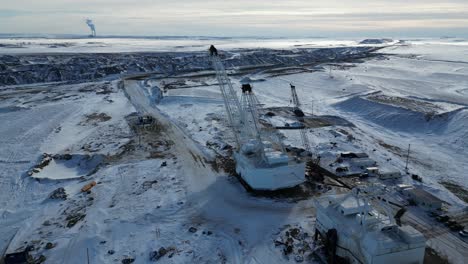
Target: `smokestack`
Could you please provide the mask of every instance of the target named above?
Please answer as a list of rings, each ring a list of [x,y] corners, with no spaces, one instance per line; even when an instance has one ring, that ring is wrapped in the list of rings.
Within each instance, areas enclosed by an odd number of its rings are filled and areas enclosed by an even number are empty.
[[[91,30],[91,34],[90,37],[96,37],[96,33],[95,26],[92,20],[88,18],[87,20],[86,18],[86,23],[90,29]]]

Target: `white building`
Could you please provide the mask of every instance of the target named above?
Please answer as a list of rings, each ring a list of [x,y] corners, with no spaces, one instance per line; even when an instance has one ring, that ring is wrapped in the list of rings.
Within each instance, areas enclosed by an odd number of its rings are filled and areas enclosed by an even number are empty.
[[[332,195],[318,199],[316,203],[317,209],[316,230],[329,247],[335,245],[332,249],[328,248],[328,252],[335,252],[337,256],[348,259],[350,263],[373,263],[377,264],[416,263],[423,263],[426,241],[423,235],[418,231],[410,226],[397,226],[393,218],[379,212],[369,203],[370,199],[362,198],[354,194],[346,194],[344,195]],[[336,242],[332,242],[335,238]]]
[[[379,173],[379,168],[377,167],[367,167],[366,170],[366,174],[367,172],[369,176],[377,176]]]
[[[440,210],[442,207],[443,201],[430,193],[420,188],[407,188],[402,190],[402,192],[405,196],[406,198],[411,200],[421,207],[428,210]]]

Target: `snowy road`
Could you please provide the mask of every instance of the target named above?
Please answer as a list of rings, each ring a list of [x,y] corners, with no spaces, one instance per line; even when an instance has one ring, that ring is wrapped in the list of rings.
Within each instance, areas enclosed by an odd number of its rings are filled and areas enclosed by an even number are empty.
[[[468,259],[468,243],[461,238],[457,232],[450,231],[449,228],[440,223],[435,222],[435,220],[427,216],[425,212],[416,208],[410,208],[410,210],[404,215],[403,220],[424,234],[424,235],[428,241],[427,243],[429,246],[437,251],[446,252],[448,260],[452,263],[465,263],[466,259]]]

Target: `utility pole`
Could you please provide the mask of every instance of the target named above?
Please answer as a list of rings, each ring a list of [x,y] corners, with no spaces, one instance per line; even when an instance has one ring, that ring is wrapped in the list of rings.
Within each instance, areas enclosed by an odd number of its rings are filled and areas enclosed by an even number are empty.
[[[312,110],[312,115],[314,115],[314,100],[312,100],[311,105],[312,103],[312,107],[311,112]]]
[[[406,163],[405,170],[408,175],[408,167],[409,159],[410,151],[411,143],[410,145],[409,143],[408,148]]]

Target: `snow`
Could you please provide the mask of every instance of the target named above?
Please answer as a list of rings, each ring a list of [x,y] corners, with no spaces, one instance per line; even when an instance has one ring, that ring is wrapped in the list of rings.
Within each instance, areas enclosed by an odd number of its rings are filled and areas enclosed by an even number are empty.
[[[213,76],[203,77],[201,81],[189,76],[182,90],[176,85],[160,96],[161,78],[148,81],[128,79],[119,84],[119,79],[115,76],[87,83],[49,83],[0,87],[0,156],[0,250],[11,252],[37,241],[35,255],[44,254],[50,263],[83,263],[88,251],[91,263],[116,263],[127,257],[135,258],[135,263],[148,263],[151,252],[163,247],[175,250],[157,261],[164,263],[275,263],[295,263],[294,259],[284,257],[273,241],[284,225],[299,225],[309,233],[313,234],[315,209],[311,197],[300,201],[255,197],[246,192],[238,181],[213,167],[216,153],[228,145],[234,145],[234,139],[225,119],[223,102]],[[327,167],[343,151],[366,152],[382,171],[401,171],[403,178],[393,181],[370,180],[390,185],[403,184],[418,185],[452,205],[450,210],[461,210],[466,204],[438,183],[442,180],[448,180],[468,188],[466,179],[468,148],[468,69],[466,59],[467,41],[443,40],[412,40],[385,48],[378,52],[394,54],[365,59],[362,63],[351,62],[332,65],[331,75],[321,67],[314,65],[313,70],[294,74],[275,75],[261,69],[231,77],[236,88],[246,76],[253,81],[254,92],[264,107],[291,106],[289,83],[295,84],[304,113],[330,117],[338,116],[352,123],[306,129],[314,151],[322,156],[322,165]],[[179,51],[205,50],[208,43],[217,42],[220,49],[250,48],[256,47],[293,49],[309,47],[358,45],[358,40],[339,41],[324,39],[297,40],[203,39],[95,39],[1,39],[0,43],[32,42],[22,49],[0,47],[0,53],[66,52]],[[137,133],[129,125],[129,115],[135,112],[155,116],[162,130],[139,145]],[[447,253],[455,264],[464,260],[464,246],[450,247],[458,241],[451,233],[431,237],[429,244],[439,251]],[[73,154],[75,158],[68,162],[53,161],[33,178],[26,175],[44,153]],[[301,147],[300,133],[295,130],[283,130],[285,144]],[[411,144],[409,172],[423,176],[423,183],[415,183],[404,171],[408,144]],[[66,201],[49,200],[49,194],[60,187],[64,187],[68,196]],[[294,118],[275,116],[267,120],[274,124],[293,123]],[[68,227],[67,216],[85,214],[74,226]],[[80,188],[92,181],[97,181],[90,193],[82,193]],[[47,44],[73,42],[73,46],[50,48]],[[52,250],[44,250],[40,242],[57,243]],[[410,217],[425,223],[426,217],[413,212]],[[85,155],[99,159],[79,165]],[[149,144],[161,144],[153,154]]]
[[[97,167],[102,161],[104,157],[100,156],[75,155],[69,160],[58,160],[54,159],[43,169],[38,173],[32,175],[33,178],[44,179],[54,179],[58,180],[78,178],[86,175],[90,173],[97,168]]]
[[[214,44],[218,49],[227,50],[242,48],[244,49],[265,48],[290,48],[313,47],[342,46],[349,46],[357,43],[357,41],[351,40],[317,39],[318,38],[300,39],[269,39],[247,38],[198,38],[194,37],[180,38],[101,38],[84,38],[78,39],[74,38],[66,39],[28,38],[10,38],[0,39],[0,54],[4,53],[8,54],[17,53],[103,53],[126,52],[169,52],[202,51],[207,50],[210,45]]]

